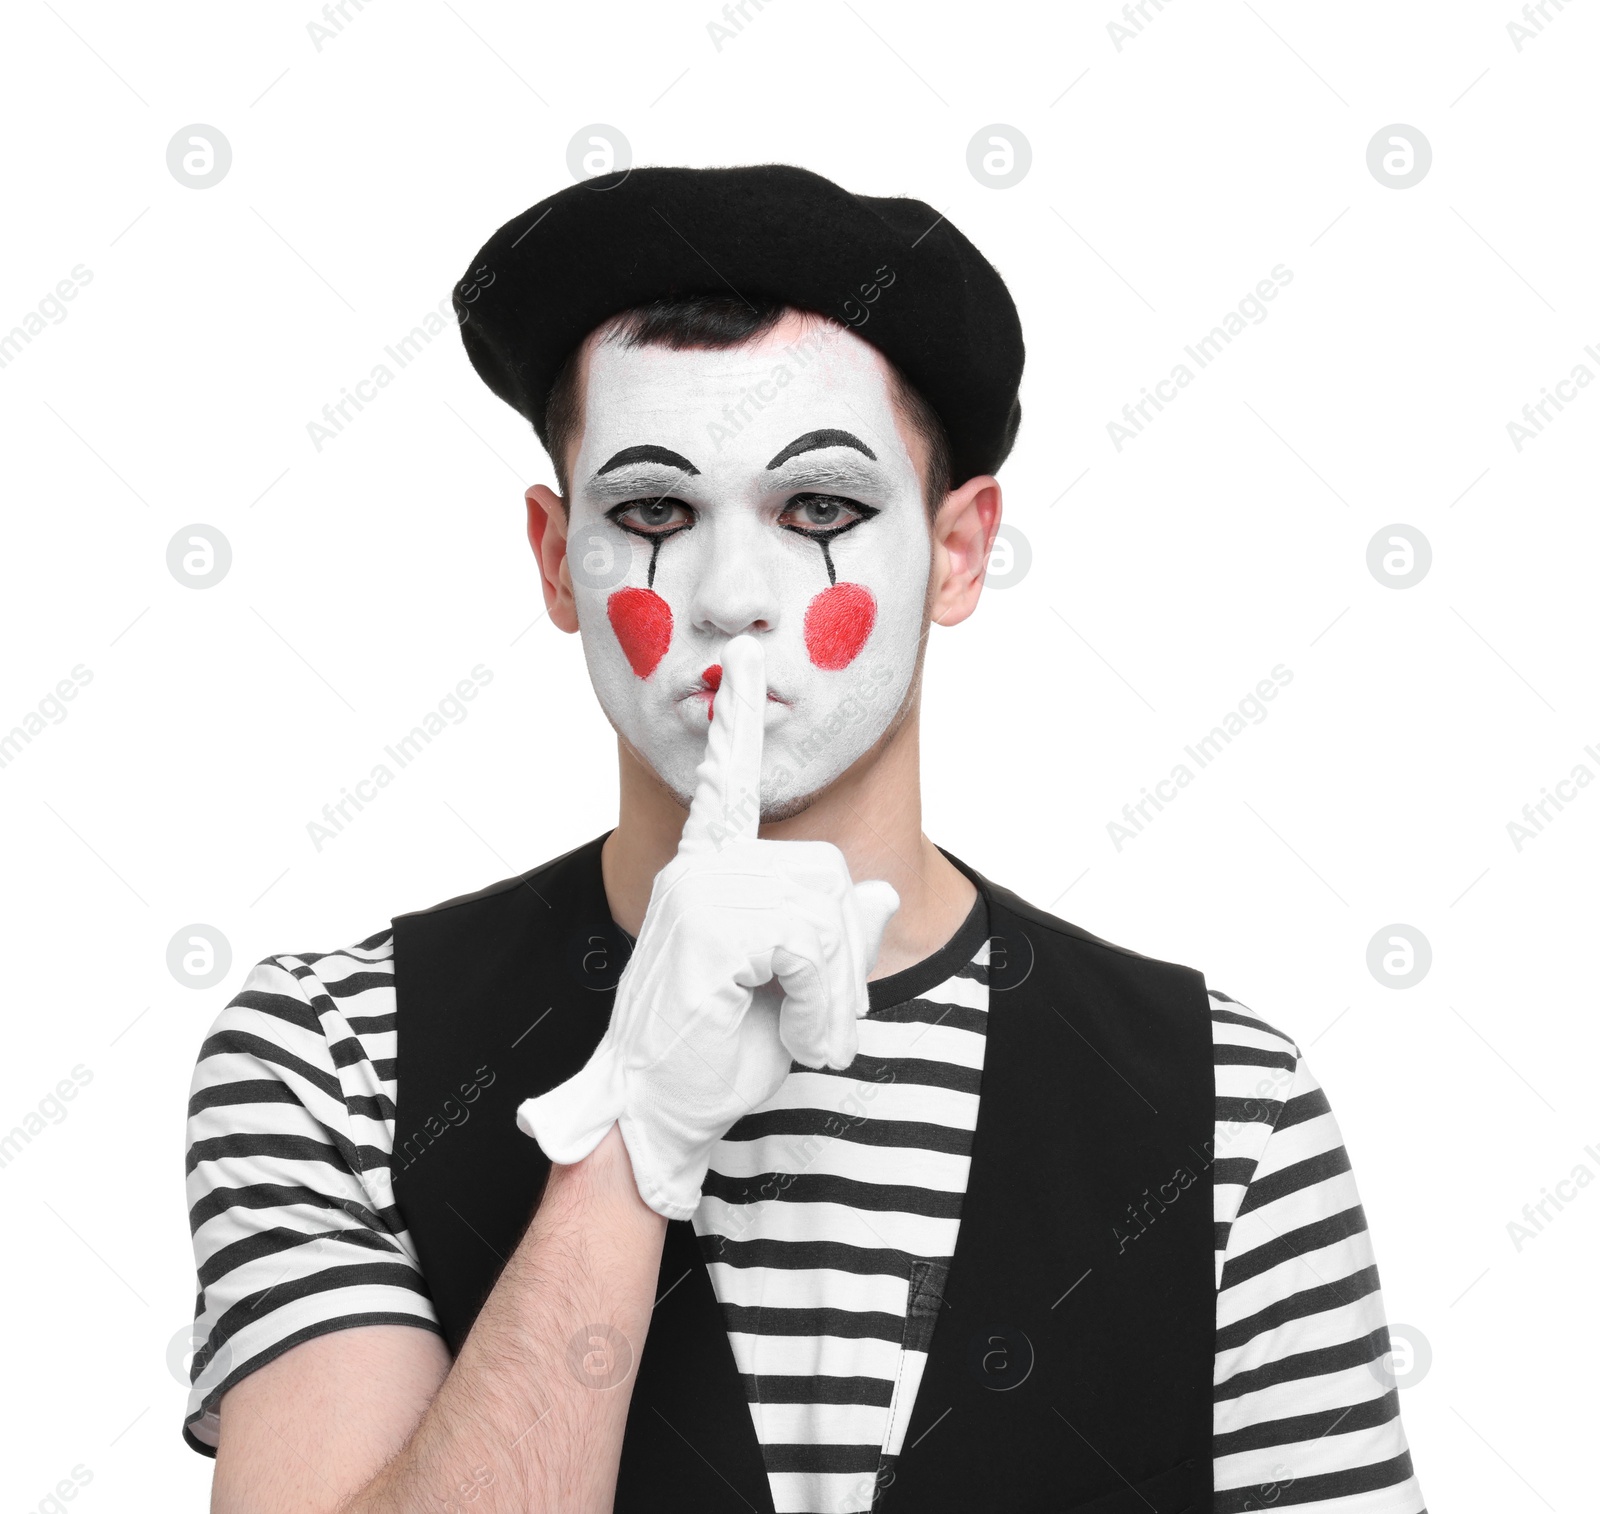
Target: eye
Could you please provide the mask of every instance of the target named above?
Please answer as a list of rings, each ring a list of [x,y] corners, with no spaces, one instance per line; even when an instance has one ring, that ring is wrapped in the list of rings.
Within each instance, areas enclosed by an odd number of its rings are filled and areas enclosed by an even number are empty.
[[[669,536],[694,524],[694,514],[690,507],[680,500],[668,497],[625,502],[608,511],[606,516],[623,529],[637,535],[649,537]]]
[[[840,497],[817,494],[801,494],[791,498],[777,519],[784,528],[809,537],[831,540],[876,515],[878,511],[873,507]]]

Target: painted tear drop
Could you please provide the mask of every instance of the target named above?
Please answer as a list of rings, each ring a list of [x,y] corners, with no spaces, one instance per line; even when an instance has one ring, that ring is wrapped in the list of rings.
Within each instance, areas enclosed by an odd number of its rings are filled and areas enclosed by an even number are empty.
[[[665,600],[651,589],[630,587],[617,590],[607,601],[608,618],[633,671],[640,679],[649,678],[667,651],[672,636],[673,620],[671,609]]]
[[[875,624],[876,604],[870,591],[861,584],[841,583],[832,586],[816,595],[807,607],[804,623],[805,640],[810,660],[820,669],[832,671],[844,668],[859,654]]]

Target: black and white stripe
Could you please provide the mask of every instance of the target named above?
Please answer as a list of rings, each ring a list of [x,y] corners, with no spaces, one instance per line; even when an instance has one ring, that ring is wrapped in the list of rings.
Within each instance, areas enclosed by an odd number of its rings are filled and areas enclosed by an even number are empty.
[[[927,1357],[938,1299],[954,1248],[967,1180],[985,1045],[988,947],[977,912],[946,950],[950,977],[901,1002],[875,1007],[859,1024],[859,1056],[842,1073],[796,1066],[773,1098],[734,1125],[714,1149],[695,1224],[765,1458],[776,1514],[853,1514],[870,1509],[899,1452]],[[874,986],[874,1003],[893,997],[896,978]]]
[[[255,966],[202,1045],[193,1079],[188,1118],[188,1201],[199,1283],[186,1436],[199,1450],[214,1450],[219,1432],[217,1401],[231,1384],[303,1340],[331,1331],[364,1324],[396,1323],[439,1328],[390,1188],[390,1160],[394,1145],[396,1012],[393,985],[392,932],[385,931],[341,952],[270,958]]]
[[[987,993],[981,948],[948,979],[862,1021],[862,1057],[844,1073],[793,1072],[775,1098],[735,1126],[717,1147],[696,1226],[739,1362],[779,1511],[869,1509],[875,1480],[898,1453],[925,1359],[934,1307],[955,1242],[982,1069]],[[206,1038],[195,1073],[189,1119],[189,1201],[200,1287],[186,1437],[202,1452],[217,1445],[217,1402],[228,1386],[305,1338],[370,1322],[439,1329],[389,1185],[395,1114],[395,1012],[391,934],[387,930],[341,952],[275,957],[256,966]],[[1392,1389],[1378,1369],[1388,1337],[1371,1243],[1338,1127],[1297,1046],[1242,1005],[1212,991],[1216,1092],[1214,1177],[1217,1285],[1214,1447],[1217,1514],[1290,1505],[1319,1514],[1420,1514],[1423,1508]]]
[[[1239,1003],[1214,990],[1211,994],[1217,1094],[1214,1183],[1218,1285],[1214,1425],[1215,1514],[1236,1514],[1265,1507],[1311,1507],[1323,1514],[1419,1514],[1424,1506],[1399,1418],[1398,1395],[1380,1367],[1389,1341],[1372,1246],[1344,1145],[1325,1096],[1294,1043]]]

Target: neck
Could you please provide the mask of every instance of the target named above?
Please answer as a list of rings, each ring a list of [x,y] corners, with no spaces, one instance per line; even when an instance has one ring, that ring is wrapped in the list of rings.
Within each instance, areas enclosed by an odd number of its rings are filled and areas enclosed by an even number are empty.
[[[954,935],[973,905],[975,888],[922,833],[917,708],[913,707],[889,735],[796,816],[760,827],[763,840],[828,840],[843,852],[853,880],[887,880],[902,901],[886,932],[873,979],[901,971],[937,951]],[[629,746],[619,741],[620,801],[618,825],[602,847],[603,882],[613,918],[624,930],[639,934],[654,877],[675,853],[687,813]]]

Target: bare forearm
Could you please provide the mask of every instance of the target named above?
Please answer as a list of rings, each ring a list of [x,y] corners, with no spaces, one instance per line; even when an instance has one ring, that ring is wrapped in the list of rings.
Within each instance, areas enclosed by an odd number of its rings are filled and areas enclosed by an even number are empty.
[[[650,1318],[666,1222],[639,1199],[621,1137],[615,1127],[591,1156],[575,1166],[554,1168],[538,1211],[481,1312],[456,1362],[408,1443],[378,1476],[340,1511],[345,1514],[439,1514],[440,1508],[479,1511],[555,1511],[578,1514],[610,1510],[631,1394]]]

